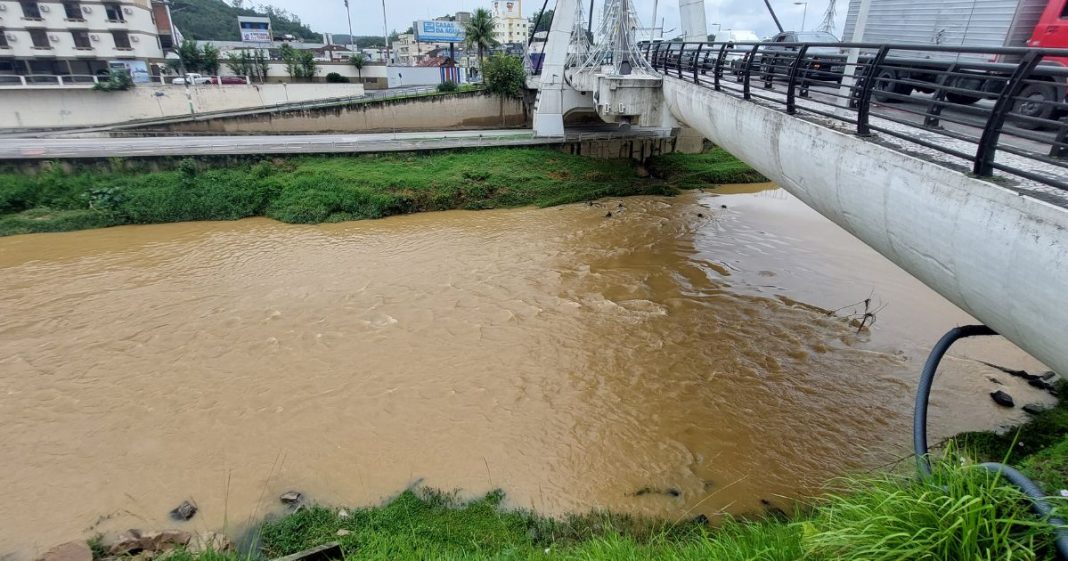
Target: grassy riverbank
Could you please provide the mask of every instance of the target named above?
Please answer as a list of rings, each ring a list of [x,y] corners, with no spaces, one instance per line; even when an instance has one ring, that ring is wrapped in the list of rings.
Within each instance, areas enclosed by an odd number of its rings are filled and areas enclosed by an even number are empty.
[[[671,155],[655,159],[651,165],[662,179],[641,178],[631,162],[597,160],[544,149],[490,149],[436,153],[344,156],[309,156],[219,164],[182,160],[166,171],[138,171],[135,162],[121,160],[66,171],[58,164],[36,175],[0,172],[0,235],[73,230],[129,224],[145,224],[203,220],[232,220],[261,215],[290,223],[319,223],[374,218],[417,212],[453,209],[482,209],[531,205],[548,206],[612,196],[671,193],[679,189],[764,180],[758,174],[722,150],[715,149],[700,155]]]
[[[534,560],[617,561],[653,559],[707,561],[877,561],[924,560],[1053,561],[1053,528],[1031,515],[1027,499],[1011,485],[959,455],[948,451],[929,481],[918,481],[908,465],[900,473],[852,476],[831,482],[828,494],[812,501],[790,517],[756,513],[743,519],[708,519],[688,517],[673,521],[645,520],[617,514],[598,513],[555,519],[524,511],[504,508],[504,495],[498,491],[469,502],[435,491],[407,491],[382,506],[358,509],[312,506],[264,524],[253,533],[258,546],[253,553],[192,555],[182,552],[170,561],[241,561],[250,557],[274,558],[335,541],[340,543],[347,560]],[[1029,475],[1047,484],[1066,475],[1064,447],[1068,445],[1068,402],[1035,416],[1031,422],[1002,436],[977,432],[957,438],[957,442],[982,442],[982,454],[1010,454],[1023,438],[1031,441],[1019,464]],[[1065,513],[1063,501],[1054,503]],[[1046,486],[1054,495],[1060,488]]]

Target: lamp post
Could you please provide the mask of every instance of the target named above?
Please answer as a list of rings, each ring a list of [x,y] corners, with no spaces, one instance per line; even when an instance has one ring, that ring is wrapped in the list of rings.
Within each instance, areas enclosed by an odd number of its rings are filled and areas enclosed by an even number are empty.
[[[385,0],[382,0],[383,23],[384,27],[385,56],[385,65],[388,67],[390,63],[390,52],[389,35]]]
[[[709,25],[711,26],[709,27],[717,27],[716,32],[714,36],[713,37],[713,41],[718,40],[718,36],[719,36],[722,30],[722,25],[718,23],[713,23]]]
[[[806,23],[807,17],[807,11],[808,1],[797,1],[793,3],[796,5],[804,5],[803,15],[803,19],[802,24],[800,31],[804,31]]]

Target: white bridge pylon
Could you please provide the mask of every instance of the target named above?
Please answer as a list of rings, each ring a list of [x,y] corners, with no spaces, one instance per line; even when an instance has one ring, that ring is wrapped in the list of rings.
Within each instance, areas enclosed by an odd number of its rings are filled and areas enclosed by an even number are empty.
[[[605,0],[598,30],[591,45],[587,37],[583,9],[586,0],[558,0],[544,50],[533,122],[535,135],[545,137],[564,137],[564,117],[574,111],[595,111],[607,122],[663,126],[671,119],[660,103],[662,78],[640,52],[636,35],[642,27],[631,0]],[[702,41],[706,39],[704,0],[679,0],[680,12],[687,40]]]

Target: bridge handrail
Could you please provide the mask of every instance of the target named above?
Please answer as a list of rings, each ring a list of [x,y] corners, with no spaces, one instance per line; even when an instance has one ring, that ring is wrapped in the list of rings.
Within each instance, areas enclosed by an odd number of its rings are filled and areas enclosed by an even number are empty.
[[[1068,49],[1017,47],[961,47],[934,45],[860,43],[678,42],[642,42],[638,48],[658,72],[751,101],[783,107],[788,114],[846,122],[862,137],[878,133],[967,161],[974,175],[991,178],[998,171],[1068,191],[1068,112]],[[930,95],[922,97],[909,95],[915,90]]]

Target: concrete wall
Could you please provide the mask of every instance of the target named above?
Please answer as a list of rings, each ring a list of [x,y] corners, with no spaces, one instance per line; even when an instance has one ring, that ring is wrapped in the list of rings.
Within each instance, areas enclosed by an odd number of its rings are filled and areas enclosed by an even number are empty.
[[[429,85],[434,86],[443,82],[442,77],[442,69],[435,67],[413,67],[391,66],[388,69],[388,79],[390,87],[399,87],[422,86]],[[460,79],[458,83],[462,83],[466,82],[466,69],[458,68]]]
[[[358,96],[364,93],[363,86],[358,84],[267,84],[249,86],[231,85],[190,87],[188,98],[186,88],[178,86],[139,86],[124,92],[103,92],[81,89],[30,90],[17,88],[0,89],[0,129],[21,128],[47,128],[103,125],[142,119],[174,116],[215,111],[263,107],[282,103]]]
[[[851,135],[670,77],[663,88],[670,113],[779,184],[936,291],[1060,373],[1068,373],[1068,353],[1064,333],[1068,318],[1068,211],[999,186]]]
[[[465,93],[362,103],[344,106],[303,110],[296,110],[177,123],[144,128],[153,131],[213,133],[296,133],[421,131],[523,127],[527,120],[523,101],[511,99],[502,101],[499,97],[481,92]]]

